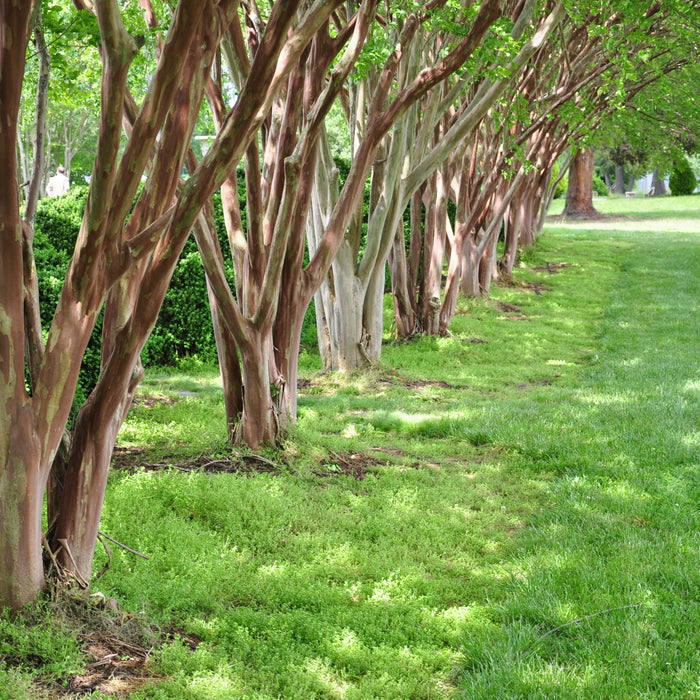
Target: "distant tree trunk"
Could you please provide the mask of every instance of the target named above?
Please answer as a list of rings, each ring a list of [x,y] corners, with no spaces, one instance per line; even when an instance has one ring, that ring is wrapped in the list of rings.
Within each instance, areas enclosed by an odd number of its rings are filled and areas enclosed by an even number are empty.
[[[577,152],[570,166],[566,204],[563,215],[569,217],[599,217],[599,212],[593,207],[592,200],[593,160],[593,151],[589,149],[582,149]]]
[[[619,165],[615,165],[615,176],[614,185],[612,191],[617,194],[624,195],[625,191],[624,174],[624,170],[623,166]]]
[[[652,188],[650,192],[650,196],[664,196],[668,194],[664,178],[658,169],[654,169],[652,177]]]

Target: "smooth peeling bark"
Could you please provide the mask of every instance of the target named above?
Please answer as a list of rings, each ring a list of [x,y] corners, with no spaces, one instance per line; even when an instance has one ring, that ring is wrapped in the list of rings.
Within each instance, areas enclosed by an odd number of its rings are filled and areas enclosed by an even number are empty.
[[[272,399],[269,366],[270,349],[267,340],[253,331],[249,332],[250,345],[241,347],[241,364],[244,392],[241,418],[236,430],[235,443],[244,443],[254,450],[263,445],[275,445],[279,434],[278,411]]]
[[[439,315],[442,304],[441,298],[443,261],[445,257],[446,244],[447,204],[447,177],[443,167],[437,170],[432,180],[432,194],[426,219],[426,232],[424,245],[422,301],[421,313],[423,330],[427,335],[435,335],[439,333],[440,327]]]
[[[117,434],[130,406],[142,372],[139,356],[154,324],[180,253],[187,239],[187,230],[174,238],[167,228],[164,233],[155,233],[155,249],[150,257],[122,255],[133,240],[122,240],[113,253],[115,261],[131,260],[109,294],[105,310],[101,374],[95,389],[79,413],[66,471],[59,515],[51,545],[60,563],[82,581],[89,582],[110,461]],[[139,126],[140,121],[154,116],[153,103],[158,103],[158,95],[164,98],[168,108],[159,107],[154,113],[165,120],[151,176],[127,227],[121,215],[125,212],[118,199],[112,202],[111,214],[117,217],[110,228],[119,232],[127,231],[133,237],[143,225],[148,227],[172,201],[199,109],[221,24],[213,21],[204,21],[196,25],[199,33],[183,27],[187,16],[179,14],[174,30],[176,37],[169,36],[161,60],[165,61],[178,45],[176,38],[184,36],[191,44],[177,84],[166,75],[159,94],[157,83],[152,82],[151,90],[132,130],[121,164],[127,159],[134,165],[131,177],[138,180],[141,172],[137,164],[146,162],[132,143],[136,138],[147,151],[151,140]],[[121,197],[131,192],[129,182],[119,181]]]
[[[575,155],[569,169],[569,178],[565,209],[563,215],[567,217],[586,218],[590,217],[594,218],[600,216],[599,212],[594,208],[592,198],[593,188],[592,188],[594,164],[593,151],[589,149],[581,149]]]
[[[10,417],[12,421],[9,438],[8,451],[10,455],[0,467],[0,594],[0,604],[18,608],[34,599],[44,586],[44,574],[42,556],[42,508],[47,470],[42,464],[40,445],[33,428],[32,414],[28,403]],[[3,421],[2,430],[6,429]]]
[[[134,381],[130,392],[115,386],[110,397],[121,396],[116,409],[103,399],[100,392],[96,392],[82,408],[77,422],[63,484],[63,495],[57,527],[51,545],[57,560],[81,582],[87,586],[90,580],[110,461],[117,435],[132,399],[138,381]]]
[[[47,460],[42,459],[42,445],[37,437],[34,413],[24,387],[24,350],[22,226],[18,206],[20,200],[17,176],[17,116],[21,97],[25,55],[29,34],[29,18],[36,3],[0,0],[0,160],[4,165],[7,176],[0,189],[0,332],[0,438],[0,606],[19,607],[35,598],[43,586],[43,566],[41,554],[41,515],[44,490],[48,473]]]

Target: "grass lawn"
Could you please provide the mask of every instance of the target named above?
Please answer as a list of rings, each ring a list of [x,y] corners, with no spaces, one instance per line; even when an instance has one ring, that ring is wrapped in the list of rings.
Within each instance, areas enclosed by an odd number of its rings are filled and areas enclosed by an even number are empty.
[[[169,641],[155,645],[139,678],[130,678],[127,697],[187,699],[670,698],[700,698],[700,196],[682,198],[601,200],[595,204],[612,218],[571,224],[552,217],[535,250],[525,252],[512,282],[495,287],[490,299],[461,300],[449,336],[393,345],[388,325],[381,366],[349,375],[322,374],[314,351],[302,353],[299,423],[280,449],[255,455],[227,450],[217,369],[192,365],[179,373],[149,371],[122,432],[100,530],[150,558],[146,560],[116,546],[107,572],[92,588],[119,602],[125,625],[148,619]],[[71,632],[57,631],[48,603],[32,612],[31,626],[0,616],[0,699],[42,697],[35,680],[68,684],[86,670]],[[110,697],[104,685],[85,697]],[[108,561],[100,549],[95,571]]]

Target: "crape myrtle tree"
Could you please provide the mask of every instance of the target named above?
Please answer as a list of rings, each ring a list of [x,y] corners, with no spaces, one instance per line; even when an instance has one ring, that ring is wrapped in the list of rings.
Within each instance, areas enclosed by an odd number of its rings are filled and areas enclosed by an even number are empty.
[[[244,392],[224,391],[227,397],[241,396],[241,412],[234,429],[234,439],[254,447],[277,440],[281,429],[296,419],[297,369],[301,329],[306,310],[345,241],[363,195],[367,175],[390,130],[412,107],[455,72],[476,49],[489,28],[501,13],[498,1],[482,2],[476,12],[469,12],[466,30],[427,66],[415,71],[414,40],[428,21],[454,4],[460,13],[467,12],[471,5],[436,0],[405,8],[398,22],[394,44],[381,54],[381,63],[375,68],[371,94],[363,104],[366,129],[358,134],[351,167],[341,190],[330,188],[338,173],[328,159],[323,121],[335,99],[342,99],[349,74],[367,43],[371,24],[377,22],[374,31],[386,31],[387,17],[376,15],[378,3],[368,1],[338,9],[322,32],[317,33],[304,56],[271,106],[259,144],[252,144],[245,158],[247,230],[242,232],[236,197],[223,195],[228,231],[235,263],[242,269],[236,276],[235,290],[230,288],[223,273],[222,255],[209,227],[199,228],[200,250],[216,307],[215,313],[233,344],[220,343],[219,356],[226,355],[232,382],[243,380]],[[227,55],[231,75],[245,76],[244,44],[240,36]],[[304,265],[304,240],[309,217],[315,224],[309,246],[310,260]],[[249,25],[263,27],[265,19],[258,14]],[[342,41],[349,41],[342,56],[334,62]],[[247,44],[255,49],[255,31],[250,32]],[[240,375],[235,372],[235,357],[240,357]],[[221,97],[213,94],[214,106]]]
[[[279,89],[333,9],[331,3],[274,2],[247,78],[233,107],[228,111],[216,141],[183,186],[179,179],[220,42],[233,31],[244,33],[236,0],[207,1],[183,0],[173,6],[161,48],[153,53],[154,63],[147,91],[136,107],[124,146],[120,126],[127,115],[129,68],[144,40],[127,32],[117,0],[78,1],[81,12],[92,13],[102,61],[100,129],[84,220],[51,326],[43,338],[30,342],[24,320],[25,298],[33,306],[22,272],[32,259],[24,250],[31,242],[20,217],[16,127],[34,3],[5,0],[0,1],[0,153],[8,175],[0,187],[0,391],[3,408],[0,424],[0,605],[17,606],[34,598],[43,585],[41,515],[49,474],[61,444],[77,382],[82,357],[99,312],[109,298],[104,324],[102,366],[97,386],[80,411],[49,518],[51,555],[83,582],[89,579],[111,451],[139,377],[139,354],[153,326],[175,264],[191,229],[215,190],[232,173],[259,130]],[[147,181],[137,198],[142,175],[148,171]],[[29,386],[25,386],[25,366],[30,368]]]
[[[447,232],[446,198],[455,158],[464,140],[555,25],[562,14],[562,4],[558,2],[538,33],[519,47],[518,41],[530,30],[535,10],[535,2],[518,2],[491,9],[494,21],[505,17],[511,26],[510,38],[502,26],[494,33],[486,33],[460,74],[429,93],[397,119],[390,134],[382,138],[373,167],[366,238],[362,241],[359,212],[340,244],[339,252],[316,298],[319,343],[325,366],[335,369],[351,369],[380,358],[382,330],[382,304],[386,263],[391,253],[398,325],[407,336],[434,322],[434,283],[420,295],[425,302],[420,310],[413,293],[419,248],[416,237],[408,257],[404,249],[403,213],[413,198],[412,219],[416,231],[422,194],[428,201],[429,214],[437,223],[440,233],[423,246],[423,267],[431,272],[427,279],[439,282]],[[483,3],[471,26],[464,20],[424,25],[396,79],[399,98],[426,71],[416,72],[439,56],[442,49],[459,40],[443,26],[470,28],[467,38],[480,26],[479,19],[489,8]],[[361,139],[373,130],[376,114],[365,106],[376,102],[375,85],[380,85],[381,78],[369,72],[354,85],[350,114],[352,139]],[[337,186],[326,180],[317,183],[308,230],[311,250],[337,199]],[[480,88],[469,93],[471,99],[460,103],[459,98],[480,82]],[[480,81],[481,74],[493,71],[497,77]],[[327,148],[323,159],[329,163],[330,155]],[[496,44],[508,50],[494,51]]]
[[[447,281],[438,325],[426,318],[422,329],[427,332],[446,332],[455,307],[460,276],[463,292],[473,295],[487,290],[493,276],[511,273],[518,247],[531,244],[540,230],[553,193],[552,173],[556,163],[571,147],[571,141],[595,133],[603,117],[617,109],[682,63],[683,49],[670,53],[668,47],[674,45],[677,27],[655,2],[644,6],[616,3],[603,12],[597,3],[590,13],[579,2],[510,85],[509,89],[462,144],[462,166],[454,168],[449,192],[456,206],[455,229],[451,237],[449,223],[434,233],[426,230],[438,220],[426,213],[425,241],[432,241],[447,232],[444,261],[437,265],[430,300],[439,300],[439,271],[447,264]],[[418,257],[410,253],[411,272],[402,278],[411,280],[412,291],[418,286],[418,307],[427,284],[415,285]],[[503,229],[506,249],[500,260],[495,261],[496,242]],[[395,303],[398,331],[403,328],[398,312],[408,305]],[[424,277],[430,269],[424,256],[422,268]],[[412,231],[410,243],[419,238]],[[421,308],[428,307],[424,296]]]
[[[605,141],[606,128],[599,129],[602,124],[619,128],[631,136],[632,147],[625,149],[638,161],[648,129],[639,129],[638,111],[646,112],[648,121],[656,122],[653,128],[660,143],[672,143],[678,126],[659,132],[659,123],[673,121],[662,117],[676,90],[676,75],[682,76],[698,45],[698,28],[693,19],[700,5],[696,2],[685,3],[672,1],[660,2],[614,4],[610,14],[610,32],[601,45],[602,52],[595,58],[608,65],[602,83],[595,94],[589,92],[579,107],[582,116],[571,130],[570,139],[574,152],[569,171],[569,180],[564,215],[575,217],[598,216],[592,201],[593,157],[590,146]],[[683,110],[688,118],[697,110],[693,107]],[[631,126],[629,130],[624,128],[625,123]]]

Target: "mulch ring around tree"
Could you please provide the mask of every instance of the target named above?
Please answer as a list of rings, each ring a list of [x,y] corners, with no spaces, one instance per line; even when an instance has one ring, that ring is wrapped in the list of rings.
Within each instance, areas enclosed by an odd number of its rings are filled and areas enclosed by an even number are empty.
[[[260,455],[252,453],[235,454],[229,457],[219,457],[208,455],[201,455],[191,460],[179,461],[175,459],[166,461],[150,462],[144,459],[145,455],[143,448],[129,448],[119,447],[114,450],[112,462],[113,468],[131,473],[138,469],[157,471],[172,469],[185,472],[200,471],[206,473],[237,473],[250,475],[268,473],[275,474],[283,470],[285,466]],[[329,452],[329,456],[320,461],[317,468],[311,470],[316,476],[325,477],[341,475],[351,476],[358,480],[363,480],[372,467],[386,465],[387,461],[373,456],[360,453],[339,454],[334,452]]]
[[[37,682],[37,689],[44,698],[77,698],[89,696],[97,692],[109,697],[127,698],[147,684],[152,684],[161,678],[152,667],[150,657],[155,649],[176,639],[194,651],[202,640],[175,627],[159,629],[140,617],[121,610],[114,599],[107,599],[100,592],[89,595],[85,592],[67,587],[57,587],[52,592],[54,615],[64,628],[72,629],[79,641],[87,663],[82,671],[67,679],[62,684]]]
[[[173,469],[185,472],[200,471],[207,473],[242,473],[246,474],[265,473],[278,473],[284,466],[261,455],[250,453],[240,453],[227,456],[200,455],[192,459],[183,460],[177,456],[156,462],[147,461],[144,448],[132,447],[115,447],[112,459],[112,465],[114,469],[126,471],[132,473],[138,469],[144,469],[150,471],[159,471]]]

